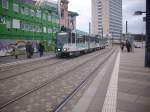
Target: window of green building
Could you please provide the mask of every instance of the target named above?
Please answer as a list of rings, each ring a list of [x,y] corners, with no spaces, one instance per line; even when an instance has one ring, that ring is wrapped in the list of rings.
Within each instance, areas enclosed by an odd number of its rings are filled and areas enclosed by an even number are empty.
[[[36,26],[35,30],[36,28],[36,32],[42,32],[42,27],[40,26]]]
[[[32,17],[36,16],[36,12],[32,9],[29,11],[31,12],[31,16],[34,16]]]
[[[21,14],[25,14],[25,11],[24,7],[21,7]]]
[[[6,20],[6,27],[8,28],[12,28],[12,20],[8,20],[10,19]]]
[[[0,16],[0,24],[5,24],[6,22],[5,17]]]
[[[25,7],[27,8],[24,8],[24,11],[25,15],[29,15],[29,8]]]
[[[31,24],[33,25],[31,25],[32,29],[32,30],[30,31],[35,32],[35,25]]]
[[[9,9],[8,0],[2,0],[2,8],[8,9],[8,7]]]
[[[29,24],[29,31],[32,31],[32,24]]]
[[[56,33],[57,32],[57,28],[53,28],[53,33]]]
[[[37,12],[36,16],[39,18],[41,18],[41,11],[39,10],[37,10]]]
[[[29,24],[27,23],[23,24],[25,25],[25,30],[28,31],[29,31]]]
[[[48,21],[51,21],[51,16],[49,12],[48,17]]]
[[[57,16],[56,19],[56,23],[59,24],[59,20]]]
[[[14,19],[12,21],[12,27],[15,28],[20,29],[20,20]]]
[[[46,12],[45,14],[43,11],[43,20],[47,20]]]
[[[47,31],[46,27],[43,27],[43,32],[46,33]]]
[[[19,5],[15,3],[13,5],[13,11],[15,12],[19,12]]]
[[[48,28],[48,33],[52,33],[52,29],[50,28]]]
[[[21,20],[20,25],[21,30],[25,30],[25,26],[23,20],[22,22]]]
[[[56,23],[56,20],[55,16],[52,16],[52,22],[55,23]]]
[[[31,32],[36,31],[35,28],[35,26],[31,23],[27,23],[23,21],[21,21],[20,23],[20,27],[22,30],[29,31],[33,31]]]

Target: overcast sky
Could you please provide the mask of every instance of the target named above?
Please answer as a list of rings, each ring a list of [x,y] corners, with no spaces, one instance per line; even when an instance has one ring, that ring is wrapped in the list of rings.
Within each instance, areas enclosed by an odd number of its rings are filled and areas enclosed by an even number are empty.
[[[133,33],[144,33],[145,31],[145,24],[142,19],[144,15],[142,16],[135,16],[133,15],[135,11],[139,10],[144,11],[145,11],[145,7],[146,1],[144,0],[122,0],[123,2],[123,32],[125,32],[125,22],[127,19],[128,23],[128,32]],[[68,0],[70,1],[69,5],[69,9],[70,11],[74,11],[80,14],[79,15],[77,18],[77,28],[81,30],[89,32],[88,31],[89,23],[91,20],[91,0]]]

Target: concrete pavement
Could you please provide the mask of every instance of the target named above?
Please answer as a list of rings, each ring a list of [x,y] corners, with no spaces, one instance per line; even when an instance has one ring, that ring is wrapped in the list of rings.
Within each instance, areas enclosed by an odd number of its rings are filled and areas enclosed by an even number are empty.
[[[16,58],[14,56],[10,56],[0,57],[0,67],[13,65],[26,63],[36,61],[43,59],[45,59],[55,56],[55,53],[53,52],[45,52],[42,58],[41,56],[40,58],[39,53],[34,53],[33,57],[31,59],[27,59],[26,55],[20,55],[19,54],[18,59],[14,59]]]
[[[79,111],[82,112],[133,112],[150,112],[150,68],[145,68],[144,65],[144,49],[142,48],[138,48],[133,51],[135,52],[127,53],[126,51],[119,53],[121,54],[117,53],[111,59],[109,63],[104,67],[104,70],[102,69],[98,76],[94,81],[93,79],[93,86],[87,90],[88,92],[86,93],[85,91],[85,95],[89,95],[87,96],[89,97],[85,96],[87,98],[84,98],[84,94],[83,95],[81,99],[80,99],[75,107],[78,106],[78,103],[80,104],[79,106],[83,108],[84,107],[84,111]],[[15,57],[9,57],[7,61],[7,58],[3,56],[2,63],[17,61],[16,59],[12,60],[10,59]],[[26,57],[22,58],[20,56],[19,63],[21,59],[26,61]],[[34,58],[36,58],[35,59],[39,57],[37,53]],[[72,112],[77,112],[75,108]],[[46,55],[49,56],[49,53],[45,55],[46,58]],[[82,101],[83,98],[86,100]],[[86,94],[90,93],[90,95]],[[87,104],[88,99],[89,100],[89,101]],[[94,89],[95,91],[92,90]]]
[[[143,48],[139,48],[134,51],[135,52],[128,53],[127,51],[121,52],[121,55],[115,56],[117,57],[112,60],[114,60],[107,69],[107,71],[104,76],[110,76],[101,80],[101,79],[103,75],[101,72],[101,78],[96,77],[96,80],[100,79],[99,80],[99,88],[98,85],[93,86],[90,90],[92,91],[89,91],[90,95],[89,95],[85,92],[82,97],[78,102],[73,111],[74,112],[78,112],[79,108],[81,111],[79,112],[150,112],[150,69],[144,67],[144,50]],[[93,88],[97,88],[97,92],[93,91]],[[91,101],[89,105],[88,100],[91,99]],[[88,96],[89,97],[84,98],[87,94]],[[86,106],[84,105],[88,105],[88,107]],[[93,83],[95,83],[94,80]]]
[[[140,48],[136,48],[138,49],[135,49],[134,53],[129,53],[125,52],[121,53],[121,58],[119,74],[118,87],[118,96],[117,103],[118,101],[117,108],[117,112],[150,112],[150,68],[145,68],[144,65],[144,49]]]

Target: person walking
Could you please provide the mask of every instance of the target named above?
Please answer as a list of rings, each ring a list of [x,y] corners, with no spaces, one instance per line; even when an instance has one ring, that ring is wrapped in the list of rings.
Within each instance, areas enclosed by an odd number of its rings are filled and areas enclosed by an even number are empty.
[[[26,44],[26,48],[27,58],[32,58],[34,50],[34,49],[31,42],[29,40]]]
[[[122,52],[123,52],[125,44],[124,46],[124,42],[121,43],[121,48]]]
[[[13,48],[12,53],[13,51],[13,56],[16,58],[14,59],[18,59],[18,53],[19,55],[17,48]]]
[[[131,50],[131,45],[129,41],[127,39],[126,42],[127,52],[130,52]]]
[[[44,46],[40,41],[38,48],[39,54],[40,52],[40,57],[44,56],[43,55],[44,50]]]

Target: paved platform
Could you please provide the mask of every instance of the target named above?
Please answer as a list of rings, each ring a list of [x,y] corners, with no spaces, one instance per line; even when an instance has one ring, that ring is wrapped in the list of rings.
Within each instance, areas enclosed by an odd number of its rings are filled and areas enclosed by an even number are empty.
[[[81,98],[75,106],[72,111],[73,112],[110,112],[109,109],[112,112],[115,112],[115,108],[113,107],[116,107],[117,91],[118,74],[116,70],[120,71],[119,70],[120,52],[121,51],[117,50],[116,51],[109,59],[102,68],[97,71],[97,75],[89,87],[85,92]],[[109,105],[109,102],[111,102],[111,105]],[[118,49],[117,47],[116,49]]]
[[[33,57],[31,59],[27,59],[26,56],[27,55],[20,55],[19,54],[18,59],[14,59],[16,58],[14,56],[10,56],[0,57],[0,67],[5,66],[18,64],[19,62],[19,64],[28,62],[37,61],[43,59],[45,59],[55,56],[55,53],[53,52],[45,52],[43,56],[41,57],[40,58],[39,53],[34,53]]]
[[[134,50],[134,52],[128,53],[127,51],[121,52],[121,51],[115,55],[115,59],[113,56],[110,62],[103,68],[106,72],[100,72],[99,75],[101,76],[97,76],[93,82],[93,86],[88,88],[87,92],[85,92],[81,99],[80,99],[75,107],[72,112],[150,112],[150,68],[145,68],[144,65],[144,50],[143,48],[139,48]]]
[[[72,111],[73,112],[150,112],[150,68],[145,68],[144,65],[144,49],[142,48],[138,48],[134,50],[134,52],[129,53],[125,51],[123,52],[117,52],[109,59],[107,64],[105,64],[103,68],[99,71],[97,76],[82,97],[74,107]],[[38,54],[32,59],[38,59],[39,55]],[[26,58],[21,58],[24,60],[26,61]],[[21,59],[17,59],[20,61],[21,63]],[[42,58],[44,58],[47,56],[45,55],[46,56]],[[10,61],[12,57],[11,56]]]
[[[150,112],[150,68],[145,68],[144,65],[144,49],[140,48],[138,48],[134,50],[134,53],[129,53],[125,52],[121,53],[120,67],[119,71],[118,90],[118,94],[117,103],[118,101],[117,108],[117,112]]]

